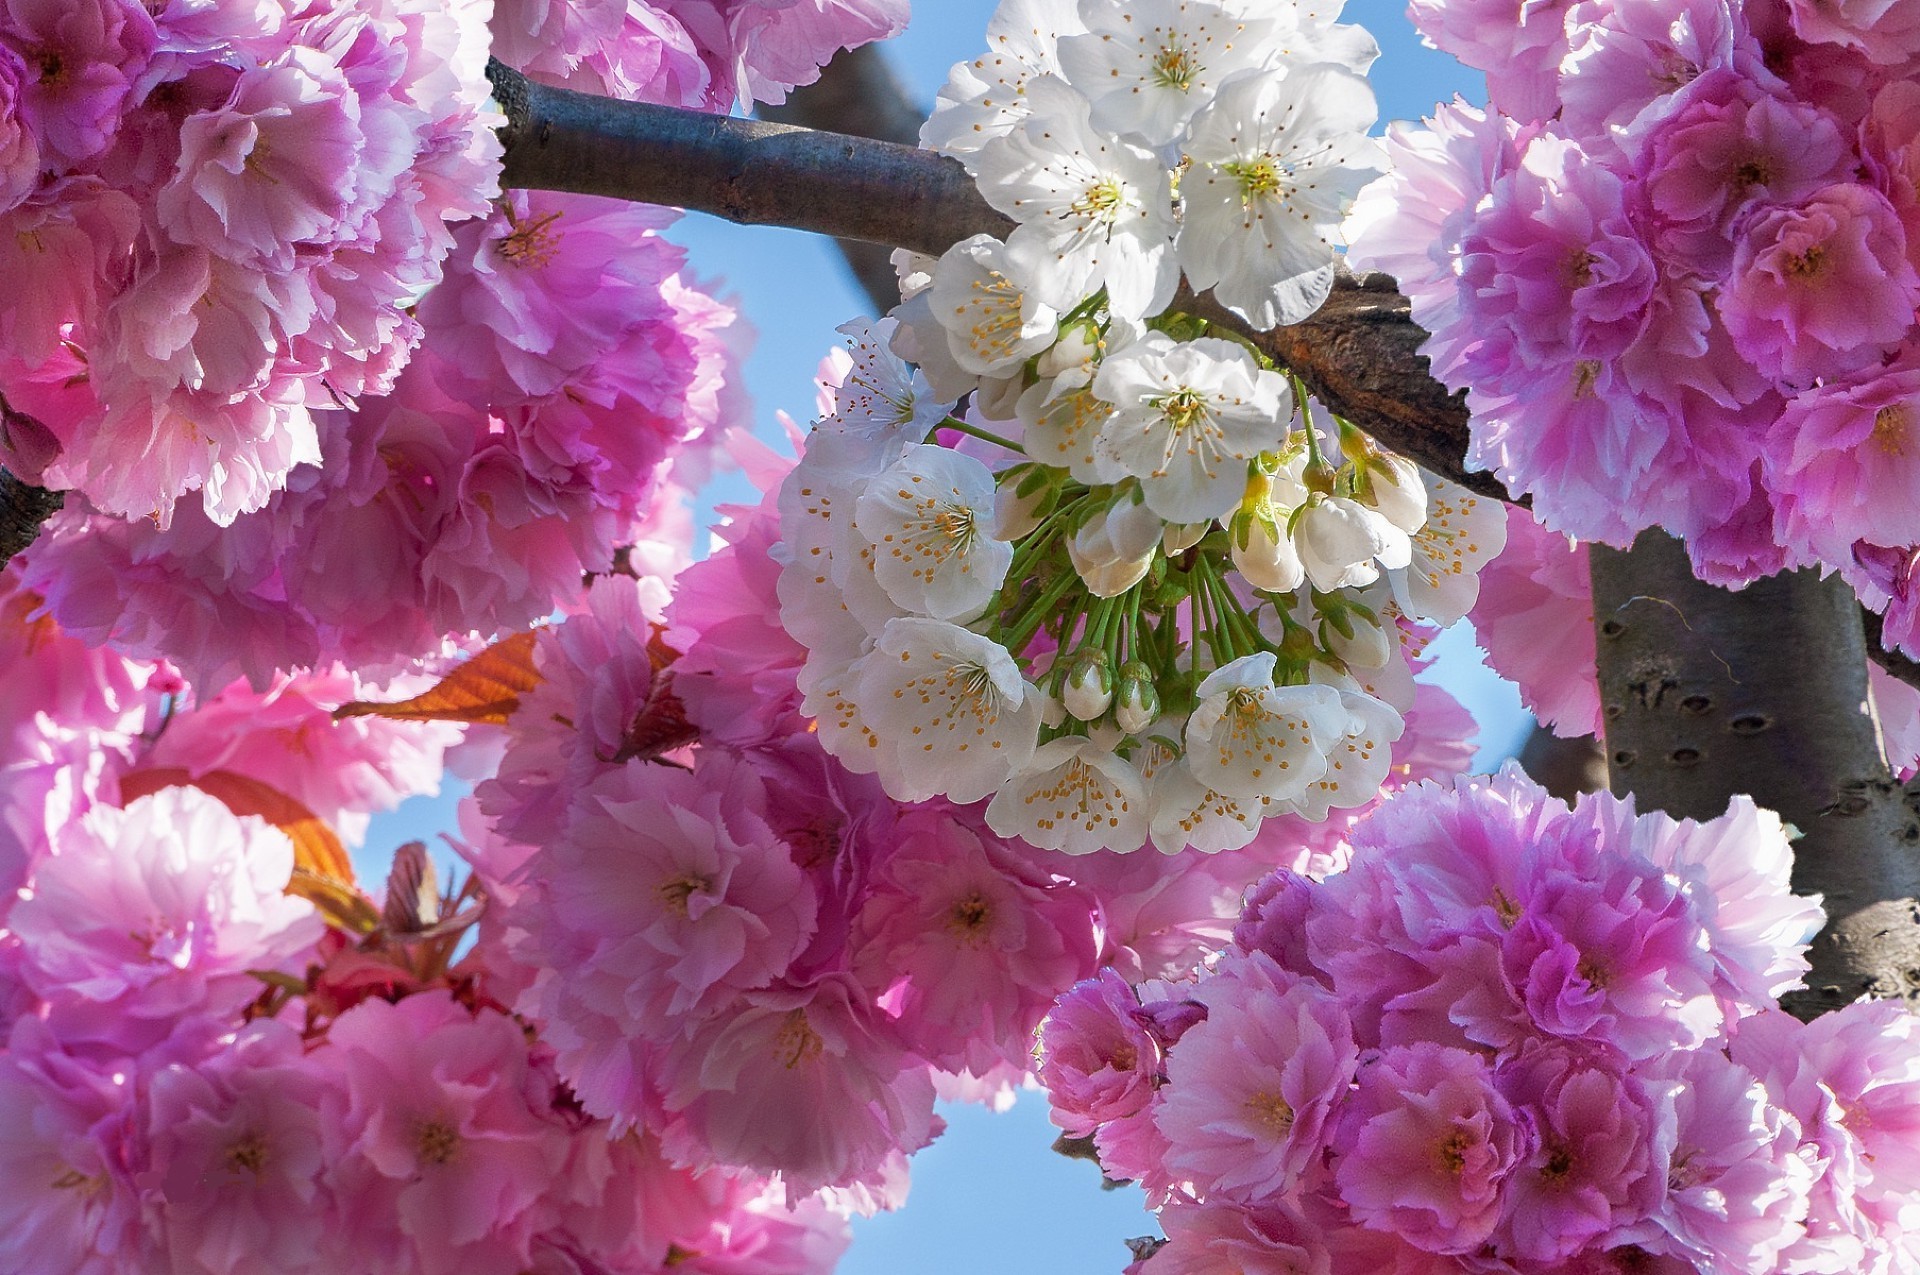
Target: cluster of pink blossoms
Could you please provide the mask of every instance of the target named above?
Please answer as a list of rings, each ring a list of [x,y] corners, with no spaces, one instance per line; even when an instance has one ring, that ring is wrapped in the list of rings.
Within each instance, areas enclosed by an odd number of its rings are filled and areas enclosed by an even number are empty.
[[[1467,391],[1474,422],[1471,458],[1529,496],[1550,528],[1616,544],[1655,524],[1685,537],[1701,578],[1734,586],[1791,566],[1817,564],[1842,573],[1869,604],[1888,613],[1887,640],[1920,650],[1920,518],[1911,495],[1920,483],[1920,364],[1913,317],[1920,300],[1920,88],[1920,28],[1901,5],[1834,5],[1808,0],[1557,0],[1523,7],[1416,0],[1412,15],[1431,41],[1487,73],[1491,107],[1441,106],[1427,129],[1395,128],[1387,138],[1396,173],[1360,198],[1351,229],[1354,263],[1390,271],[1412,300],[1437,377]]]
[[[1496,777],[1407,790],[1354,831],[1352,864],[1324,881],[1278,872],[1253,890],[1228,951],[1193,981],[1137,986],[1109,972],[1066,995],[1043,1029],[1040,1072],[1062,1129],[1092,1139],[1110,1176],[1140,1178],[1157,1204],[1169,1242],[1139,1268],[1149,1275],[1249,1270],[1400,1273],[1859,1272],[1913,1269],[1912,1193],[1920,1184],[1920,1080],[1912,1017],[1899,1005],[1863,1002],[1804,1025],[1773,1007],[1805,970],[1804,947],[1825,918],[1818,904],[1788,892],[1789,844],[1779,820],[1739,798],[1726,816],[1703,825],[1635,814],[1630,802],[1591,796],[1569,810],[1511,768]]]
[[[613,576],[594,582],[585,609],[539,638],[540,684],[509,722],[511,741],[494,777],[479,786],[469,852],[492,899],[478,951],[489,967],[521,989],[513,1002],[554,1050],[557,1069],[589,1113],[656,1138],[677,1162],[775,1172],[794,1195],[828,1186],[860,1207],[891,1204],[904,1184],[904,1157],[936,1133],[935,1095],[999,1098],[1031,1067],[1032,1034],[1058,994],[1103,966],[1140,978],[1177,976],[1226,940],[1244,888],[1274,866],[1321,871],[1337,866],[1344,819],[1313,826],[1297,816],[1269,820],[1247,848],[1214,856],[1065,855],[993,833],[982,803],[901,803],[827,754],[800,709],[805,648],[779,628],[776,496],[736,512],[725,549],[679,574],[669,610],[658,582]],[[1471,722],[1442,692],[1424,687],[1395,754],[1395,784],[1460,769]],[[758,482],[775,489],[788,465],[760,452],[743,456]]]
[[[19,155],[17,191],[0,181],[13,286],[0,302],[0,460],[16,475],[75,492],[30,557],[30,582],[66,631],[147,658],[168,658],[203,684],[343,661],[380,676],[458,636],[523,628],[564,604],[584,573],[608,570],[618,549],[642,539],[691,540],[678,505],[702,477],[705,449],[738,414],[736,318],[685,275],[682,252],[660,235],[674,213],[561,194],[497,195],[497,151],[483,70],[488,50],[542,78],[597,91],[719,111],[811,79],[836,49],[897,32],[906,20],[902,0],[798,0],[518,3],[490,5],[343,1],[234,8],[178,1],[153,16],[132,0],[89,0],[77,10],[23,1],[0,31],[0,157]],[[74,171],[58,181],[39,179],[58,155]],[[84,156],[73,142],[81,114],[91,124]]]
[[[384,912],[346,886],[317,891],[294,880],[302,852],[287,833],[226,803],[264,793],[355,839],[371,814],[436,786],[458,727],[331,715],[341,701],[425,686],[368,687],[344,671],[278,676],[263,694],[240,683],[199,695],[171,670],[89,649],[40,618],[10,571],[0,594],[0,652],[9,668],[0,763],[0,1181],[0,1268],[23,1275],[372,1271],[562,1275],[801,1275],[829,1270],[847,1242],[845,1217],[818,1200],[789,1201],[760,1175],[674,1168],[654,1141],[586,1115],[554,1067],[554,1054],[505,1011],[481,962],[448,963],[473,914],[470,891],[425,898],[397,873]]]

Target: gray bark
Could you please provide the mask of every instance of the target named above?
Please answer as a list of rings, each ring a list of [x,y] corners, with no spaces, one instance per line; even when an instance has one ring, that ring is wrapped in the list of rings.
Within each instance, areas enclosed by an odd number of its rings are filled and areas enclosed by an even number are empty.
[[[1612,791],[1679,818],[1710,819],[1724,813],[1733,794],[1747,793],[1798,829],[1793,882],[1796,893],[1822,895],[1830,920],[1812,949],[1808,990],[1787,997],[1787,1007],[1807,1018],[1865,995],[1920,999],[1920,821],[1887,767],[1868,699],[1865,638],[1858,605],[1844,583],[1806,570],[1770,577],[1735,594],[1695,580],[1679,541],[1648,531],[1627,553],[1595,545],[1591,556],[1601,698]]]
[[[784,104],[759,107],[760,118],[774,122],[915,146],[925,114],[908,96],[878,45],[866,45],[837,54],[814,84],[793,90]],[[900,300],[898,279],[891,263],[892,246],[847,239],[835,240],[853,275],[880,315],[892,309]]]

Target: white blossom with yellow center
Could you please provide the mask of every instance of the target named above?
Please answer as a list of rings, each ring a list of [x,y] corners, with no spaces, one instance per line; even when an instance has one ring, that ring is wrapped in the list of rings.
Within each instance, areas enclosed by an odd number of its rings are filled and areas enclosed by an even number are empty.
[[[1034,845],[1078,855],[1109,849],[1125,853],[1140,848],[1148,833],[1148,800],[1141,774],[1103,745],[1086,737],[1067,737],[1051,741],[1034,752],[1029,764],[996,793],[986,812],[987,825],[1000,836],[1017,836]]]
[[[1057,334],[1057,312],[1030,294],[1016,279],[1017,269],[1007,259],[1006,244],[983,233],[959,242],[943,254],[932,280],[930,301],[933,315],[946,332],[951,355],[964,370],[978,377],[1007,373],[1053,345]]]
[[[1102,448],[1140,482],[1147,506],[1169,522],[1193,523],[1225,516],[1238,505],[1247,484],[1249,458],[1279,447],[1286,433],[1292,395],[1283,377],[1261,369],[1244,346],[1213,337],[1178,344],[1163,333],[1149,332],[1139,341],[1104,361],[1094,379],[1094,393],[1115,407],[1100,436]]]
[[[877,738],[877,771],[887,792],[898,801],[919,801],[942,795],[962,804],[992,795],[1034,755],[1045,696],[1024,678],[1008,650],[987,638],[945,621],[910,616],[890,622],[880,635],[873,653],[864,660],[852,697],[862,725]]]
[[[1013,555],[1012,545],[992,535],[996,491],[993,473],[975,458],[931,444],[910,447],[898,462],[868,483],[855,504],[855,528],[872,546],[872,574],[895,605],[907,612],[960,622],[971,620],[983,611],[1003,584]]]
[[[1024,126],[986,144],[973,159],[980,191],[989,203],[1019,223],[1006,242],[1015,270],[1037,297],[1064,313],[1105,287],[1112,310],[1134,320],[1164,310],[1177,288],[1179,272],[1171,247],[1175,230],[1170,171],[1152,152],[1110,136],[1090,125],[1086,100],[1056,77],[1042,77],[1027,84],[1026,94],[1033,113]]]
[[[1321,64],[1296,67],[1284,76],[1254,75],[1231,82],[1195,119],[1186,151],[1193,165],[1182,181],[1183,219],[1179,242],[1179,262],[1195,289],[1211,289],[1222,303],[1261,329],[1302,321],[1325,301],[1331,289],[1342,222],[1357,193],[1383,166],[1382,151],[1366,134],[1378,113],[1366,78],[1338,66]]]
[[[1196,109],[1214,96],[1222,82],[1237,73],[1260,68],[1280,53],[1279,39],[1285,26],[1274,18],[1239,15],[1215,0],[1129,0],[1081,6],[1089,33],[1062,39],[1057,55],[1065,78],[1091,99],[1093,122],[1115,134],[1129,135],[1148,147],[1164,146],[1181,136]]]
[[[1340,703],[1349,716],[1343,736],[1329,749],[1326,769],[1295,802],[1298,812],[1311,822],[1324,821],[1331,808],[1348,809],[1364,805],[1376,796],[1392,765],[1392,743],[1401,737],[1405,724],[1401,714],[1381,700],[1362,691],[1342,687],[1338,689]]]
[[[1198,781],[1229,797],[1295,801],[1328,770],[1328,754],[1346,737],[1351,717],[1336,689],[1325,686],[1276,686],[1272,680],[1277,658],[1269,651],[1240,657],[1210,674],[1195,691],[1199,702],[1188,721],[1185,738],[1187,764]]]
[[[1411,537],[1411,561],[1404,570],[1388,572],[1394,596],[1406,614],[1447,627],[1465,616],[1478,598],[1480,570],[1504,549],[1506,541],[1506,516],[1504,504],[1480,497],[1465,488],[1422,471],[1428,498],[1424,525]]]

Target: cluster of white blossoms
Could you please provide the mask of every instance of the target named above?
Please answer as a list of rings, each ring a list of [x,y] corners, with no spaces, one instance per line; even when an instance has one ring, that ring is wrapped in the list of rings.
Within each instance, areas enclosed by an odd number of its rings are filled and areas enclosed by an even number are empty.
[[[924,137],[968,163],[986,197],[1020,223],[1008,240],[971,237],[937,260],[901,255],[903,306],[879,324],[851,323],[852,365],[780,494],[783,624],[810,651],[800,684],[827,749],[901,800],[990,801],[986,819],[997,832],[1069,852],[1240,848],[1269,816],[1361,806],[1378,792],[1413,699],[1408,620],[1452,624],[1473,604],[1479,567],[1504,545],[1504,511],[1381,450],[1243,339],[1171,306],[1182,273],[1256,327],[1299,321],[1326,299],[1345,210],[1378,161],[1365,70],[1376,50],[1365,32],[1275,0],[1005,0],[988,31],[994,52],[955,68]]]

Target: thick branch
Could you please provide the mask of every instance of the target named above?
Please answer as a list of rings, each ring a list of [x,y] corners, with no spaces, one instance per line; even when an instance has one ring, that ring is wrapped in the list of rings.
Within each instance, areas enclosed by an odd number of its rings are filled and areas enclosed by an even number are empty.
[[[924,114],[909,98],[879,47],[870,44],[836,54],[815,83],[795,89],[784,104],[761,106],[760,116],[773,122],[825,130],[911,146],[916,144]],[[900,300],[898,281],[891,262],[892,246],[841,238],[835,241],[855,278],[880,314],[891,310]]]
[[[692,208],[745,224],[773,224],[936,254],[973,233],[1007,236],[1015,224],[988,205],[957,161],[911,147],[654,106],[620,103],[538,85],[497,64],[489,70],[509,119],[504,185],[589,193]],[[1492,475],[1464,471],[1467,416],[1463,400],[1433,380],[1417,348],[1425,338],[1392,280],[1384,275],[1353,276],[1343,272],[1327,305],[1304,323],[1261,334],[1211,300],[1186,294],[1177,304],[1254,340],[1296,374],[1333,410],[1436,472],[1494,498],[1511,499]]]
[[[1804,570],[1764,579],[1735,594],[1696,581],[1679,541],[1648,531],[1628,553],[1594,546],[1591,557],[1602,703],[1613,791],[1678,817],[1710,819],[1723,813],[1732,794],[1751,793],[1804,833],[1795,846],[1795,891],[1823,896],[1831,920],[1814,944],[1808,991],[1788,997],[1789,1009],[1807,1016],[1846,1004],[1862,994],[1920,999],[1920,927],[1914,911],[1920,888],[1920,823],[1887,768],[1867,701],[1865,646],[1859,607],[1843,582]]]

